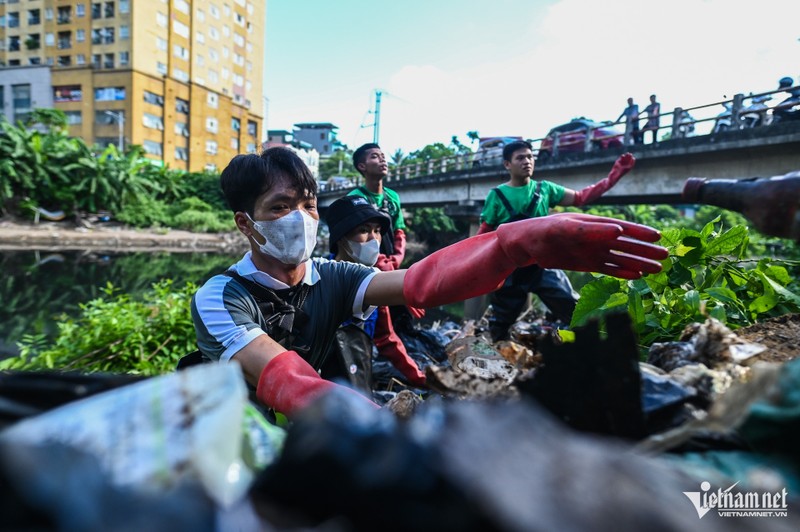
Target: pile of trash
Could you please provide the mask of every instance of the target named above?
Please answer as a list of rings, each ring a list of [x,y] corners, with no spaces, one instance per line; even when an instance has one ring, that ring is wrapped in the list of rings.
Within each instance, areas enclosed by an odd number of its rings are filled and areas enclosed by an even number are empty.
[[[331,393],[300,414],[287,429],[271,425],[250,402],[238,365],[202,365],[157,378],[96,375],[0,374],[0,480],[4,526],[14,529],[113,530],[281,530],[420,530],[797,530],[800,523],[800,359],[776,365],[757,362],[765,348],[742,340],[717,321],[692,325],[677,342],[652,346],[646,363],[641,361],[627,314],[608,318],[602,335],[596,323],[568,334],[544,323],[519,323],[512,329],[512,341],[491,344],[479,323],[449,324],[401,335],[411,355],[425,368],[429,390],[408,388],[377,361],[373,365],[385,407],[380,410],[365,408],[346,393]]]

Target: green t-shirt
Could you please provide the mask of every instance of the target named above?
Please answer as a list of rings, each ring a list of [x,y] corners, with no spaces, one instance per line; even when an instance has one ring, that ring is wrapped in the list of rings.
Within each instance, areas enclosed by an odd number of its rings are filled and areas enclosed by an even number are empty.
[[[390,217],[392,221],[392,229],[400,229],[405,231],[406,227],[403,216],[399,197],[397,193],[391,189],[384,187],[384,194],[374,194],[362,186],[350,191],[348,195],[357,195],[365,198],[379,209],[384,209]]]
[[[535,207],[528,212],[526,210],[535,194],[538,181],[531,180],[526,186],[518,187],[513,187],[507,184],[502,184],[498,187],[514,209],[516,214],[525,214],[533,218],[547,215],[550,208],[556,206],[564,198],[565,188],[557,184],[547,181],[541,181],[540,198]],[[511,218],[511,214],[498,196],[495,190],[491,190],[487,196],[481,216],[481,221],[495,228],[499,225],[506,222]]]

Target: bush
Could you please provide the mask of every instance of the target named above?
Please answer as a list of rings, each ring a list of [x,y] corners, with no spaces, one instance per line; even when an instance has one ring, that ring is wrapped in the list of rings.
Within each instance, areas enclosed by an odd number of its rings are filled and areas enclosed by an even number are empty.
[[[170,227],[178,228],[195,232],[222,232],[236,230],[229,212],[216,210],[210,205],[198,198],[194,197],[190,197],[182,200],[175,206],[170,209],[171,215]]]
[[[188,282],[183,288],[174,287],[172,281],[167,280],[152,284],[152,290],[146,292],[140,300],[133,300],[129,295],[119,293],[110,283],[104,290],[104,295],[81,305],[81,315],[75,319],[64,316],[59,320],[57,338],[51,346],[46,346],[42,335],[25,336],[20,344],[20,356],[0,361],[0,369],[31,370],[69,370],[91,372],[95,371],[138,374],[148,376],[163,374],[174,370],[179,359],[195,349],[196,340],[190,314],[190,300],[198,287]]]

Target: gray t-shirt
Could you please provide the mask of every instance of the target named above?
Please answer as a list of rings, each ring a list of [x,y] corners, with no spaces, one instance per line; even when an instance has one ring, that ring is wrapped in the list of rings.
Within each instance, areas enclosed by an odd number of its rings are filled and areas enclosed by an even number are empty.
[[[371,313],[374,307],[363,311],[363,299],[367,286],[377,270],[357,264],[316,258],[309,261],[304,283],[312,285],[301,310],[310,318],[300,329],[299,342],[310,347],[310,352],[303,357],[316,369],[320,368],[340,324],[350,318],[363,319]],[[266,334],[265,319],[252,295],[236,280],[226,275],[218,275],[208,280],[197,292],[191,301],[191,311],[200,351],[210,359],[225,362],[260,335]],[[266,286],[264,272],[259,272],[253,264],[248,253],[242,260],[231,268],[243,277]]]

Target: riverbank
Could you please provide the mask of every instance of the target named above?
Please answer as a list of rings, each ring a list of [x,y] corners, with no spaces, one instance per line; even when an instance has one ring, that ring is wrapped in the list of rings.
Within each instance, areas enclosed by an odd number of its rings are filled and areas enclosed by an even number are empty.
[[[81,221],[80,226],[72,220],[56,221],[41,221],[37,224],[27,221],[0,218],[0,250],[20,250],[39,249],[56,251],[61,250],[98,250],[131,252],[144,251],[195,252],[208,252],[229,253],[242,251],[248,246],[239,232],[219,233],[195,233],[187,231],[163,228],[145,229],[132,228],[116,222],[95,222]]]

